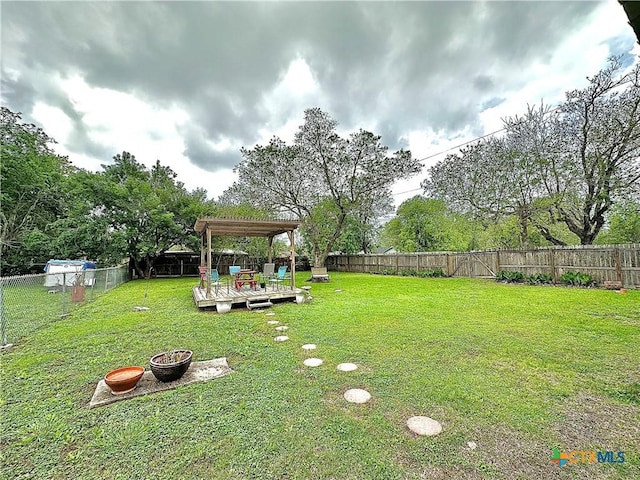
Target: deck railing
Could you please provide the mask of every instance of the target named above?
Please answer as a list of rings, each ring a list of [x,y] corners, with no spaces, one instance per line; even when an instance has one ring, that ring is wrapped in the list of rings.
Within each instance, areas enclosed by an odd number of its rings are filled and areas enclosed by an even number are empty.
[[[77,272],[0,277],[0,347],[14,344],[40,328],[56,320],[67,316],[78,306],[92,301],[102,294],[128,281],[128,267],[124,265],[117,267],[89,270],[82,274],[75,273]]]

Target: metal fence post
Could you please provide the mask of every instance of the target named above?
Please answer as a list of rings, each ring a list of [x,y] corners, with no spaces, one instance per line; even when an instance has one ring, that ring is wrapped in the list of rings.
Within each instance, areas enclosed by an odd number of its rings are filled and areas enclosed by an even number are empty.
[[[62,295],[61,302],[61,307],[62,311],[60,316],[63,317],[66,315],[66,277],[67,273],[63,271]]]
[[[8,345],[7,344],[6,323],[6,319],[4,305],[4,280],[0,278],[0,333],[2,341],[2,346]]]

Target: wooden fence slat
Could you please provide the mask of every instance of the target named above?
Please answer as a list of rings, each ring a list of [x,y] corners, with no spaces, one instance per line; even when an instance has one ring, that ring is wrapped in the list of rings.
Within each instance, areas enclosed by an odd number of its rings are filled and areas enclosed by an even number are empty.
[[[640,243],[630,245],[598,246],[543,247],[529,250],[494,250],[467,252],[428,252],[410,253],[330,256],[327,260],[327,268],[348,272],[378,272],[384,269],[392,269],[398,274],[403,270],[420,271],[430,269],[442,269],[448,276],[461,277],[486,277],[495,275],[499,270],[520,271],[527,275],[542,273],[551,274],[556,283],[566,271],[577,271],[589,274],[599,283],[609,280],[621,281],[626,288],[640,288]]]

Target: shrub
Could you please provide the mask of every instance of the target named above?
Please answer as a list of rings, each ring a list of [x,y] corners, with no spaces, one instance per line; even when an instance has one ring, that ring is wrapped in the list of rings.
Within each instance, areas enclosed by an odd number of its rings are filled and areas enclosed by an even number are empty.
[[[418,272],[418,276],[425,278],[431,277],[432,278],[445,277],[445,272],[441,269],[432,269],[428,270],[423,270]]]
[[[525,277],[524,273],[517,271],[507,271],[503,270],[498,272],[496,276],[496,281],[506,283],[521,283],[525,281]]]
[[[414,270],[410,269],[404,269],[400,270],[400,275],[403,276],[417,276],[418,272]]]
[[[540,273],[541,274],[534,274],[528,277],[528,283],[534,285],[548,284],[552,284],[553,283],[553,279],[552,275],[548,274],[544,274]]]
[[[567,285],[583,287],[588,287],[595,286],[596,283],[592,276],[588,274],[579,272],[567,271],[561,277],[561,281]]]
[[[395,275],[395,269],[389,268],[383,268],[376,272],[377,271],[375,271],[370,272],[374,274],[387,275]]]

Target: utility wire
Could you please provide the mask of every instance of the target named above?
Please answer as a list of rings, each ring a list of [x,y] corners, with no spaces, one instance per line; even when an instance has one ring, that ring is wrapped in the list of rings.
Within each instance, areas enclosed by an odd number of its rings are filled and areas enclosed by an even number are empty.
[[[507,130],[507,126],[497,130],[475,138],[457,145],[436,153],[429,155],[418,160],[421,163],[425,161],[448,152],[455,150],[467,145],[483,139],[487,137],[492,136],[503,131]],[[422,188],[413,189],[401,192],[393,193],[392,196],[396,196],[404,194],[418,191],[422,191]],[[561,108],[561,106],[556,106],[556,107],[544,113],[544,115],[551,113]],[[523,123],[524,119],[519,122],[519,123]]]

